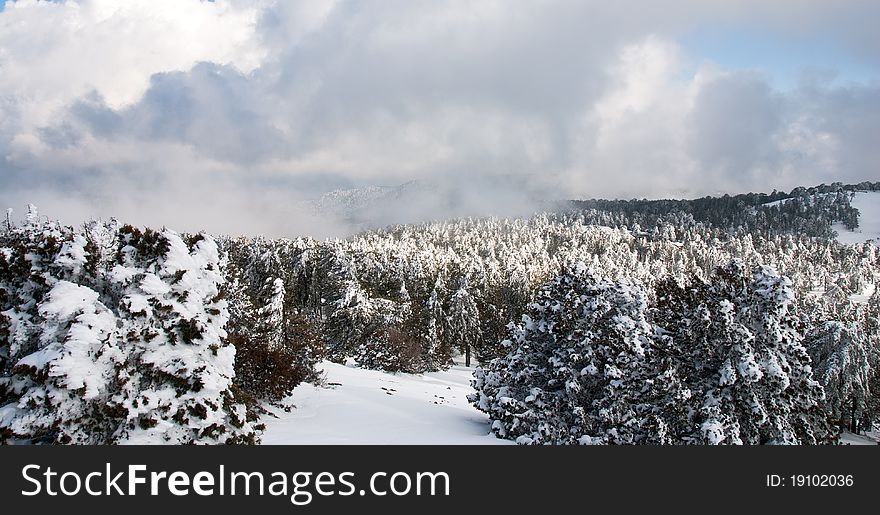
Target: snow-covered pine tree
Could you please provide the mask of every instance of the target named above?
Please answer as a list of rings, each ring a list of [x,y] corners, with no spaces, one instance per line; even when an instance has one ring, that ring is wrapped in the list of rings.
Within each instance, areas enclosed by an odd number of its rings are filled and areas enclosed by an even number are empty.
[[[827,442],[832,434],[823,406],[823,392],[820,384],[813,378],[810,359],[796,328],[798,320],[793,310],[793,297],[789,280],[770,267],[757,265],[750,273],[741,261],[734,260],[718,269],[708,281],[694,280],[678,290],[668,282],[658,289],[658,306],[654,313],[655,322],[663,325],[673,344],[668,350],[678,363],[677,369],[692,393],[690,419],[680,425],[686,431],[679,437],[684,441],[700,441],[711,444],[814,444]]]
[[[223,240],[222,244],[229,257],[223,272],[228,279],[223,293],[229,304],[230,319],[227,325],[228,339],[236,347],[235,374],[234,384],[253,408],[261,401],[277,402],[290,395],[295,387],[303,381],[318,379],[318,371],[314,368],[323,355],[323,343],[320,339],[315,322],[303,314],[307,309],[300,301],[301,292],[296,291],[300,280],[291,268],[294,253],[299,250],[295,243],[285,240],[270,240],[260,238],[253,240]]]
[[[860,421],[865,417],[868,400],[872,394],[870,384],[876,358],[867,337],[856,324],[837,321],[828,321],[815,327],[806,335],[805,344],[812,358],[814,374],[817,380],[823,385],[825,394],[825,405],[834,422],[841,427],[848,427],[850,431],[859,432]]]
[[[505,353],[504,348],[498,343],[505,339],[511,321],[524,311],[530,296],[529,289],[524,278],[516,274],[508,280],[496,285],[487,285],[480,304],[481,334],[482,338],[476,349],[477,359],[482,363],[487,363],[493,359],[501,356]]]
[[[99,444],[111,441],[118,427],[117,411],[111,399],[117,369],[125,364],[125,356],[120,346],[116,316],[98,300],[98,294],[92,289],[62,280],[55,284],[40,304],[39,313],[42,320],[39,349],[20,359],[11,370],[12,374],[4,384],[7,400],[15,400],[0,408],[0,425],[9,436],[58,443]]]
[[[871,431],[876,425],[876,421],[880,416],[880,288],[876,288],[869,298],[864,312],[863,331],[868,337],[869,347],[872,351],[872,360],[873,366],[869,377],[868,396],[862,426],[865,431]]]
[[[708,443],[713,444],[826,443],[834,436],[824,411],[822,386],[813,378],[809,358],[796,325],[789,280],[768,267],[758,265],[749,273],[742,262],[734,260],[706,281],[695,279],[683,286],[670,279],[657,285],[657,305],[648,310],[646,292],[627,281],[601,281],[579,272],[566,272],[541,288],[522,321],[511,329],[507,354],[475,372],[473,404],[490,415],[496,435],[526,443]]]
[[[0,235],[0,384],[0,440],[8,438],[66,443],[100,443],[110,432],[105,420],[112,409],[106,407],[107,391],[103,384],[113,375],[116,353],[116,317],[99,299],[99,294],[89,287],[101,282],[95,277],[95,256],[86,251],[89,246],[86,238],[67,227],[39,217],[35,207],[29,206],[25,224],[16,228],[11,222]]]
[[[479,311],[474,297],[468,290],[468,283],[465,276],[460,286],[452,295],[449,301],[448,311],[446,315],[446,326],[443,331],[446,336],[465,356],[467,367],[471,366],[471,359],[472,351],[480,344],[482,337]]]
[[[512,326],[508,339],[502,344],[509,349],[507,354],[476,370],[473,385],[478,392],[469,398],[477,408],[489,414],[494,434],[525,444],[553,443],[560,444],[587,443],[640,443],[650,436],[642,428],[653,422],[650,417],[651,407],[642,394],[643,381],[648,376],[645,365],[654,331],[645,319],[646,297],[640,286],[626,281],[616,282],[596,279],[581,266],[564,272],[540,288],[521,322]]]
[[[424,328],[425,333],[424,338],[425,342],[424,357],[427,370],[431,371],[446,368],[452,363],[452,347],[445,332],[446,313],[444,307],[444,299],[446,295],[446,288],[442,276],[438,276],[425,304],[426,318]]]
[[[360,367],[395,372],[419,373],[426,371],[425,345],[422,339],[423,327],[418,316],[419,310],[413,313],[412,300],[402,280],[398,289],[390,296],[394,298],[372,298],[371,303],[374,309],[373,329],[368,333],[364,334],[361,343],[353,357]]]
[[[270,277],[265,284],[265,297],[269,300],[261,309],[259,313],[258,330],[266,335],[267,344],[270,349],[276,349],[284,346],[284,336],[285,301],[286,291],[283,279],[277,277],[273,279]]]

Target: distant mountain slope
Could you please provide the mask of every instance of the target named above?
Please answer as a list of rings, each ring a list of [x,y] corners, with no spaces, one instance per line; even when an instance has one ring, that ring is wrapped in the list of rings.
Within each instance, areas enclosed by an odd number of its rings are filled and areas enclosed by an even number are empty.
[[[311,202],[311,207],[319,216],[326,216],[349,225],[354,232],[399,224],[418,223],[464,217],[509,216],[528,216],[540,210],[555,210],[556,205],[545,200],[550,194],[535,192],[516,177],[501,176],[492,178],[478,177],[469,182],[455,178],[447,180],[414,180],[393,187],[381,186],[333,190]]]
[[[335,214],[344,218],[355,218],[364,210],[369,208],[389,195],[394,188],[378,186],[371,186],[362,188],[339,189],[328,192],[313,202],[314,208],[319,212]]]

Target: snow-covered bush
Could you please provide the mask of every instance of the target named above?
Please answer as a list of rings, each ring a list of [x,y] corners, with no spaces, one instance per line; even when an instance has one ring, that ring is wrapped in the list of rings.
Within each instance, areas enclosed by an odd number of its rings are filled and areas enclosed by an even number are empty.
[[[110,224],[81,232],[32,218],[23,227],[7,229],[0,238],[0,286],[2,306],[0,353],[4,358],[0,382],[0,437],[60,443],[201,443],[254,441],[255,434],[242,406],[231,393],[235,350],[226,340],[227,303],[220,297],[222,258],[214,241],[203,234],[185,239],[171,230],[147,231]],[[116,242],[111,255],[106,253],[108,239]]]

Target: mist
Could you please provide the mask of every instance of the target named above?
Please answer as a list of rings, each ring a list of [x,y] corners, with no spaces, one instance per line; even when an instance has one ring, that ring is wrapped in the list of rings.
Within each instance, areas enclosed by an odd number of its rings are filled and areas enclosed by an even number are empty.
[[[716,2],[711,7],[685,0],[662,4],[548,1],[510,5],[498,2],[134,1],[123,4],[107,0],[51,2],[8,2],[0,17],[0,205],[22,213],[27,203],[37,204],[43,214],[73,225],[90,218],[116,218],[129,223],[226,234],[337,237],[368,227],[468,216],[523,216],[568,198],[656,198],[783,189],[826,182],[876,179],[880,150],[874,141],[880,127],[880,47],[867,20],[880,17],[880,7],[856,2]],[[791,49],[810,36],[825,41],[833,61],[860,63],[859,74],[794,54],[779,57],[808,63],[786,78],[760,64],[757,54],[738,56],[755,66],[733,66],[689,43],[688,35],[717,27],[742,27],[784,40]],[[315,208],[328,192],[375,187],[387,193],[351,211]]]

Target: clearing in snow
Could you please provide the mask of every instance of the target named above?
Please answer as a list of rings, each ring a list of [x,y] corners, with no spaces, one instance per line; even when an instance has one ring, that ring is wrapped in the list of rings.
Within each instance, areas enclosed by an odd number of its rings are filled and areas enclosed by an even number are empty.
[[[851,202],[852,206],[859,210],[859,226],[855,232],[849,231],[841,224],[836,224],[831,227],[838,233],[837,240],[845,244],[859,244],[869,240],[875,244],[880,245],[880,191],[871,191],[869,192],[856,192]]]
[[[268,417],[264,420],[267,427],[262,439],[263,444],[512,444],[514,442],[499,439],[490,434],[488,417],[471,406],[465,397],[474,391],[470,385],[473,369],[457,365],[446,371],[421,374],[394,374],[342,365],[324,361],[320,366],[325,372],[324,387],[305,383],[297,387],[289,401],[294,407],[289,412],[276,408],[268,408],[278,418]]]

